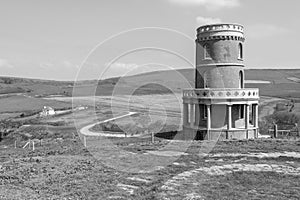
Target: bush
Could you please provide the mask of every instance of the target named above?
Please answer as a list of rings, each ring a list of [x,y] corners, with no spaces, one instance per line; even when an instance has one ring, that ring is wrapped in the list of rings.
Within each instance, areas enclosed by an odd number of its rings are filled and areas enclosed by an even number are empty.
[[[262,122],[260,122],[259,126],[262,133],[268,131],[266,130],[270,128],[273,126],[273,122],[274,123],[278,125],[278,129],[282,129],[287,130],[292,129],[295,125],[295,123],[300,123],[300,115],[295,113],[284,111],[280,111],[273,113],[274,114],[268,116],[265,118],[266,120]]]
[[[275,111],[287,111],[288,109],[288,108],[285,103],[277,103],[275,107]]]
[[[294,125],[295,123],[299,123],[300,121],[300,116],[294,113],[290,112],[286,112],[282,111],[283,112],[276,112],[273,114],[273,118],[275,122],[275,123],[280,124]]]

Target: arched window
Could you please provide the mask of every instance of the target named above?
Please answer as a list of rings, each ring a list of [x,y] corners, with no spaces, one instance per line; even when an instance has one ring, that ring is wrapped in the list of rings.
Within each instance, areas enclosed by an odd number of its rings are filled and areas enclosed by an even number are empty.
[[[207,105],[203,105],[203,119],[206,119],[208,115],[207,114]]]
[[[242,69],[239,73],[239,88],[244,88],[244,77]]]
[[[241,43],[240,42],[238,48],[239,50],[238,55],[238,59],[243,59],[243,47]]]
[[[204,59],[211,59],[210,52],[210,46],[207,44],[206,44],[203,46],[204,50]]]
[[[204,72],[203,76],[204,88],[208,88],[208,83],[207,76],[207,72]]]

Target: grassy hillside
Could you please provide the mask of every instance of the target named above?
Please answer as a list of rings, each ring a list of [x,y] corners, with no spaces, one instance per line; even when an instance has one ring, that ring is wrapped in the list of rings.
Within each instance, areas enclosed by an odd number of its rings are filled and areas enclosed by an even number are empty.
[[[34,95],[42,95],[55,94],[59,94],[70,95],[72,92],[72,87],[73,83],[71,82],[57,81],[50,80],[30,79],[25,78],[5,77],[0,77],[0,94],[15,93],[28,93]]]
[[[122,78],[111,82],[110,85],[106,84],[98,84],[96,95],[106,95],[111,94],[111,91],[115,89],[120,93],[130,93],[133,87],[136,89],[135,94],[167,93],[171,91],[174,92],[181,92],[185,88],[194,87],[194,69],[182,69],[175,71],[159,71],[141,74]],[[300,69],[281,69],[277,70],[271,69],[249,69],[245,71],[245,80],[254,80],[269,81],[271,84],[253,83],[247,83],[245,87],[254,88],[260,88],[260,95],[269,96],[300,99],[300,83],[296,80],[300,78]],[[148,87],[150,85],[154,86],[156,87]]]
[[[97,96],[117,94],[158,94],[174,92],[181,92],[183,88],[194,87],[194,69],[181,69],[174,71],[158,71],[120,78],[119,77],[98,81],[92,80],[82,81],[76,84],[76,92],[73,94],[73,82],[69,81],[57,81],[33,79],[16,78],[4,77],[0,77],[0,94],[11,93],[23,93],[25,92],[32,95],[57,95],[74,96],[97,95]],[[269,81],[271,84],[253,83],[247,83],[246,87],[260,88],[260,95],[288,98],[295,98],[300,99],[300,91],[299,87],[300,81],[300,69],[247,69],[245,75],[245,80],[256,80]]]

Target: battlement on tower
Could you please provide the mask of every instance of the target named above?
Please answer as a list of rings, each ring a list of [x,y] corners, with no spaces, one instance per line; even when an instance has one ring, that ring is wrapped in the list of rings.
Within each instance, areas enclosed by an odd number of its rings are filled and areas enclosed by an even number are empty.
[[[197,29],[197,41],[216,40],[234,40],[243,41],[245,40],[244,35],[244,28],[242,25],[236,24],[211,24],[213,25],[208,25],[202,26]]]

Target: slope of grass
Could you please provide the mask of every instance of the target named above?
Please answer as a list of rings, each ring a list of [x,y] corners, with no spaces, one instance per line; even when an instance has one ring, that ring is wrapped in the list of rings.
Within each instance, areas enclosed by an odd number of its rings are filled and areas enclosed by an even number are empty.
[[[189,68],[191,69],[183,69],[168,71],[158,71],[146,73],[125,77],[119,77],[102,80],[98,82],[94,80],[81,81],[76,84],[76,93],[72,94],[73,90],[73,82],[69,81],[58,81],[18,78],[0,77],[0,93],[19,92],[27,92],[34,95],[43,95],[58,94],[68,96],[74,95],[77,96],[94,95],[101,96],[110,95],[115,92],[119,94],[130,94],[134,93],[135,95],[146,94],[161,94],[171,92],[180,92],[185,88],[195,87],[194,86],[195,69]],[[257,80],[270,81],[272,84],[246,84],[246,87],[259,87],[261,95],[282,97],[287,98],[300,98],[299,83],[289,79],[291,77],[300,78],[300,69],[249,69],[245,71],[245,80]]]
[[[0,98],[0,113],[17,112],[31,112],[40,111],[42,110],[44,106],[48,106],[52,107],[56,109],[68,108],[73,106],[69,103],[56,101],[54,100],[47,100],[38,98],[28,97],[21,95],[17,95],[19,96],[14,96],[4,97]]]

